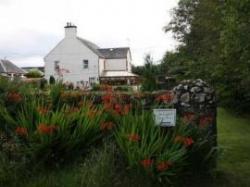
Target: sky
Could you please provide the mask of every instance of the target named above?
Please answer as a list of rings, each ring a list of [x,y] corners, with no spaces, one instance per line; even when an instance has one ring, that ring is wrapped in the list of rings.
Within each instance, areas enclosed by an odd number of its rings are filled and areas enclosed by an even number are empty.
[[[155,61],[160,61],[166,51],[171,51],[175,49],[178,44],[173,38],[171,33],[164,33],[163,28],[171,19],[171,11],[177,4],[179,0],[0,0],[0,59],[8,59],[20,67],[31,66],[40,66],[44,65],[43,58],[64,37],[64,27],[67,22],[71,22],[78,27],[78,36],[86,39],[95,43],[102,48],[117,47],[123,47],[130,46],[134,65],[142,65],[145,54],[150,53]]]

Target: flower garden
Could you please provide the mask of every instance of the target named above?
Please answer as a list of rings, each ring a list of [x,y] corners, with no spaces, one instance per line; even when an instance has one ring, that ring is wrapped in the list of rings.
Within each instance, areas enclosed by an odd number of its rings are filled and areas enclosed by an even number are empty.
[[[216,164],[216,152],[215,135],[211,135],[208,130],[213,122],[213,116],[192,112],[186,112],[178,113],[177,123],[175,127],[171,128],[156,126],[152,110],[154,108],[174,108],[175,95],[171,90],[156,94],[148,93],[138,93],[114,92],[110,86],[101,86],[101,91],[95,92],[85,92],[78,90],[68,90],[60,83],[50,85],[44,90],[26,83],[12,82],[0,79],[0,155],[1,159],[0,178],[0,186],[9,186],[20,183],[35,176],[39,173],[59,169],[78,162],[90,157],[94,149],[102,153],[104,147],[113,147],[105,152],[113,154],[112,161],[114,165],[113,172],[120,176],[127,172],[135,178],[142,177],[151,184],[164,185],[179,185],[180,182],[185,183],[191,176],[200,175],[208,175]],[[78,186],[89,186],[82,182]],[[133,181],[134,186],[140,185]],[[120,186],[124,185],[120,180]]]

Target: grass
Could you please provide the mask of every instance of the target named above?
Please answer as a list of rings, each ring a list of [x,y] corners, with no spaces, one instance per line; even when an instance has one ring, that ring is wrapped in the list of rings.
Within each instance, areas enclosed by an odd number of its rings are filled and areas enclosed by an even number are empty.
[[[194,184],[189,185],[193,187],[197,186],[210,187],[244,187],[250,186],[250,117],[240,117],[224,109],[220,108],[218,110],[218,117],[217,121],[218,127],[218,143],[221,149],[219,156],[218,165],[213,178],[208,178],[202,179],[193,177]],[[105,186],[142,186],[141,183],[145,187],[151,186],[150,184],[146,184],[146,180],[142,179],[142,183],[138,181],[141,179],[134,179],[130,177],[129,174],[119,171],[118,174],[113,170],[116,165],[113,161],[114,154],[110,154],[110,149],[105,149],[100,152],[94,152],[92,156],[80,164],[73,165],[58,171],[54,171],[44,174],[42,173],[36,177],[21,185],[25,187],[54,187],[58,186],[62,187],[75,186],[94,186],[98,187]],[[20,187],[20,184],[16,185]]]
[[[228,111],[224,109],[220,108],[218,111],[218,142],[222,149],[222,152],[218,164],[218,171],[222,175],[218,182],[220,184],[221,182],[224,183],[223,186],[241,186],[239,187],[246,186],[250,186],[250,126],[250,117],[246,117],[236,116],[235,114]]]

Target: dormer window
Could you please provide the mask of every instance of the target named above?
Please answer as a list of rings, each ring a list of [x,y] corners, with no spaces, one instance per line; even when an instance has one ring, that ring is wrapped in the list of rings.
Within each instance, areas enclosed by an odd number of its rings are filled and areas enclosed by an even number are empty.
[[[89,65],[89,64],[88,60],[84,59],[86,60],[83,60],[83,69],[88,69]]]

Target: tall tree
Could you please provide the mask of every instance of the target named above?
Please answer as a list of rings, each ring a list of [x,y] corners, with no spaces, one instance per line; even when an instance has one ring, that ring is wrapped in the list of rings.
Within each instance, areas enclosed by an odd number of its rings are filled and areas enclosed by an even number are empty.
[[[222,101],[231,107],[249,111],[250,105],[250,21],[250,0],[180,0],[177,8],[173,9],[173,19],[165,28],[165,32],[172,31],[175,37],[181,44],[176,52],[172,53],[167,52],[162,62],[170,74],[176,74],[181,78],[202,78],[214,84],[218,91]]]
[[[219,59],[220,38],[221,20],[221,13],[220,8],[222,4],[217,0],[180,0],[178,7],[173,10],[173,18],[171,22],[165,27],[165,32],[172,31],[175,37],[181,44],[178,49],[179,55],[181,52],[181,60],[185,55],[185,62],[182,61],[181,66],[186,70],[182,76],[192,78],[198,77],[203,78],[206,76],[207,81],[212,81],[214,76],[213,71],[214,64],[218,63]],[[176,66],[179,66],[178,62]]]

